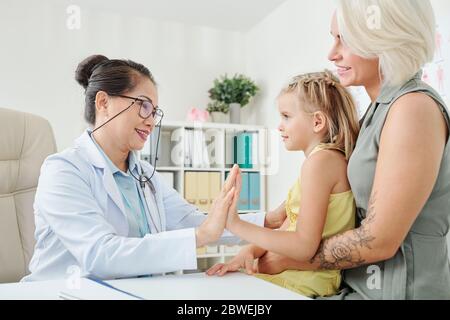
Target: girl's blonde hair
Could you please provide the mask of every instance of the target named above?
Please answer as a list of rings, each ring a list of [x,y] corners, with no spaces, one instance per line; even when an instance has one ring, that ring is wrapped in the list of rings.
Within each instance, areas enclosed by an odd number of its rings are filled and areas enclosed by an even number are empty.
[[[355,146],[359,130],[359,124],[358,117],[354,101],[349,92],[340,84],[338,80],[330,71],[326,70],[323,72],[305,74],[294,77],[288,85],[281,91],[280,95],[291,93],[296,94],[300,100],[303,111],[312,114],[318,111],[322,111],[327,119],[327,134],[322,142],[327,148],[340,150],[344,153],[347,160],[349,160]]]
[[[435,32],[436,24],[433,9],[429,0],[338,0],[336,13],[337,21],[342,40],[356,55],[366,58],[379,58],[380,66],[380,73],[383,78],[383,82],[392,86],[401,85],[415,75],[425,64],[433,59],[435,48]]]

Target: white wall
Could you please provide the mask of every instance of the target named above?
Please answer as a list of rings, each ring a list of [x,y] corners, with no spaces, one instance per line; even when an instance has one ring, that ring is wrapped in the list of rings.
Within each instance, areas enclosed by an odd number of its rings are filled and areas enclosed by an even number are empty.
[[[438,21],[442,21],[446,20],[448,21],[450,14],[450,2],[446,0],[430,0],[432,4],[435,14],[437,22]]]
[[[0,71],[0,106],[41,115],[49,120],[55,132],[59,151],[69,146],[87,125],[82,118],[84,102],[83,90],[74,79],[74,72],[78,63],[89,54],[100,53],[112,58],[130,58],[147,66],[153,73],[159,85],[160,104],[169,120],[184,120],[187,110],[193,106],[205,108],[208,101],[207,90],[211,87],[213,79],[225,72],[231,73],[242,71],[244,67],[242,36],[239,32],[224,31],[203,27],[188,26],[173,22],[164,22],[141,18],[105,11],[97,12],[81,7],[81,30],[70,30],[66,27],[67,13],[67,4],[74,1],[45,1],[1,0],[0,5]]]

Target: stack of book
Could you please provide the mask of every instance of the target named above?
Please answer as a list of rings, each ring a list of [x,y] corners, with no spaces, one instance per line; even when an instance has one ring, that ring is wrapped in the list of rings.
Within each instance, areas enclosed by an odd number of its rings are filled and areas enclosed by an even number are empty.
[[[219,194],[221,189],[221,176],[220,172],[185,172],[185,179],[184,196],[187,201],[192,204],[199,208],[200,211],[207,213],[211,207],[214,200]]]
[[[141,159],[147,161],[151,164],[155,164],[155,160],[157,160],[156,164],[157,167],[166,166],[171,166],[176,164],[173,161],[174,155],[172,151],[177,147],[177,141],[173,140],[174,136],[172,131],[161,131],[159,143],[158,142],[158,136],[160,128],[158,126],[151,134],[149,138],[146,142],[142,151],[141,152]]]
[[[242,185],[240,197],[238,206],[238,210],[243,211],[260,211],[260,174],[257,172],[242,172]],[[228,176],[229,172],[225,175]]]
[[[257,164],[258,146],[258,135],[255,133],[242,132],[237,134],[234,138],[234,163],[239,165],[240,168],[249,169],[255,168]]]
[[[206,143],[205,133],[203,130],[193,129],[186,129],[185,134],[185,151],[184,149],[185,162],[184,160],[185,167],[200,168],[210,168],[210,161],[208,153],[208,149]]]

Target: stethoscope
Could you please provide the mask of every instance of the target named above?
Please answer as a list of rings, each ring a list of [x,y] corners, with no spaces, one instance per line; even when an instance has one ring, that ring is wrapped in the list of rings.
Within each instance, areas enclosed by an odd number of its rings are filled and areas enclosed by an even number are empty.
[[[156,190],[152,181],[151,181],[156,171],[156,166],[158,158],[158,150],[159,146],[161,129],[161,126],[162,118],[159,123],[155,128],[158,128],[158,133],[154,161],[152,174],[148,177],[145,173],[143,169],[141,164],[139,164],[140,170],[141,172],[138,178],[132,173],[130,169],[128,169],[128,173],[139,183],[144,199],[147,209],[148,215],[152,221],[152,223],[155,228],[157,233],[159,233],[163,231],[162,223],[162,219],[158,205],[156,199]],[[153,198],[158,216],[159,223],[156,223],[147,202],[152,200],[148,199],[146,193],[146,185],[153,195]]]
[[[154,227],[155,227],[157,233],[163,232],[162,219],[156,198],[156,190],[151,179],[154,175],[155,169],[150,177],[146,176],[140,164],[141,169],[141,173],[138,178],[133,175],[130,170],[129,172],[139,183],[145,203],[147,208],[148,214]],[[148,204],[150,200],[154,202],[157,213],[158,223],[156,222],[154,217],[152,214],[152,209],[151,211]],[[153,199],[149,199],[147,195],[151,195],[147,193],[147,186],[153,197]]]
[[[141,164],[139,164],[140,169],[141,173],[137,178],[128,167],[128,172],[139,184],[143,194],[145,203],[149,214],[148,215],[152,221],[153,225],[158,233],[163,231],[162,220],[159,208],[156,199],[156,190],[152,181],[151,181],[156,171],[156,166],[158,158],[158,151],[160,139],[161,127],[162,122],[164,115],[162,112],[161,119],[158,124],[154,127],[158,129],[158,134],[156,146],[154,162],[153,167],[153,171],[150,177],[146,176]],[[155,207],[158,214],[159,224],[157,224],[152,215],[152,213],[148,205],[148,201],[151,199],[147,199],[146,192],[146,185],[148,186],[154,198]],[[120,112],[104,123],[92,131],[91,135],[98,130],[127,110],[127,108]]]

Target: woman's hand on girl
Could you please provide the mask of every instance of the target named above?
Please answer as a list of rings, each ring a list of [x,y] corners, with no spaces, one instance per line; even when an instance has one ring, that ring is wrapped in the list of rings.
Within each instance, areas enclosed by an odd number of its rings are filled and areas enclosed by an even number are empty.
[[[288,269],[286,262],[293,259],[291,259],[273,252],[267,251],[263,256],[258,259],[257,269],[259,273],[269,274],[272,275],[278,274]],[[302,270],[304,269],[299,269]]]
[[[264,226],[264,227],[272,229],[277,229],[281,227],[286,219],[287,215],[286,214],[285,200],[279,207],[274,210],[267,213],[265,217]]]

